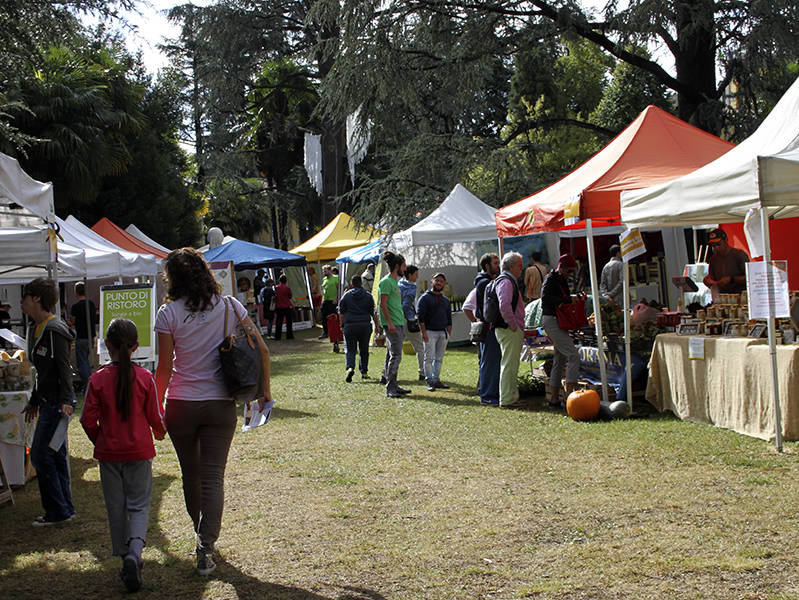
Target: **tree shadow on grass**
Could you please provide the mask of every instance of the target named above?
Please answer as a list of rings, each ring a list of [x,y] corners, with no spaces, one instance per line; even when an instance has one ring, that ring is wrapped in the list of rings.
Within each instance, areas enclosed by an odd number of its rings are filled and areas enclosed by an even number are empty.
[[[40,499],[36,482],[31,481],[15,495],[16,504],[0,507],[0,524],[3,528],[3,542],[0,546],[0,597],[22,600],[38,600],[45,597],[76,598],[103,598],[129,597],[117,575],[121,559],[111,556],[110,537],[99,478],[88,472],[99,467],[97,461],[73,456],[70,460],[74,503],[79,516],[70,523],[43,528],[31,528],[32,519],[41,512]],[[373,590],[353,588],[339,588],[342,592],[324,596],[298,587],[273,583],[247,573],[222,559],[218,560],[218,568],[209,578],[196,575],[194,555],[177,555],[169,549],[170,544],[158,520],[164,493],[179,477],[155,471],[154,475],[147,545],[144,555],[143,585],[136,598],[172,598],[199,599],[208,597],[249,599],[322,600],[383,600],[383,596]],[[75,569],[75,556],[87,567]],[[159,560],[152,560],[157,551],[162,556]],[[62,561],[53,555],[69,555]]]

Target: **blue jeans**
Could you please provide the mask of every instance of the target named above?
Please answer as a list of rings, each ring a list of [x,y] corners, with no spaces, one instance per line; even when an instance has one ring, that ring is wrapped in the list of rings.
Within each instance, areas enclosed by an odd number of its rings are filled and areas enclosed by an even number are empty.
[[[483,404],[499,404],[499,392],[501,349],[496,339],[495,330],[493,327],[486,331],[485,341],[480,344],[479,381],[479,389],[478,394]]]
[[[81,378],[83,390],[87,387],[88,380],[92,372],[91,366],[89,360],[89,355],[90,343],[88,339],[84,338],[77,338],[75,347],[77,366]]]
[[[427,330],[428,342],[424,342],[424,359],[425,377],[428,384],[436,383],[440,381],[440,374],[443,360],[443,356],[447,346],[448,340],[448,336],[446,331],[435,331]]]
[[[355,368],[355,364],[356,346],[360,356],[359,367],[359,371],[363,374],[368,373],[369,349],[369,342],[372,330],[371,323],[367,322],[355,323],[344,323],[343,332],[346,344],[346,350],[345,361],[346,369]]]
[[[36,470],[42,505],[45,511],[44,518],[49,521],[60,521],[69,517],[75,513],[71,495],[70,475],[67,454],[67,443],[66,439],[56,452],[48,446],[63,415],[59,411],[61,405],[54,402],[43,401],[40,406],[38,419],[30,451],[31,463]]]

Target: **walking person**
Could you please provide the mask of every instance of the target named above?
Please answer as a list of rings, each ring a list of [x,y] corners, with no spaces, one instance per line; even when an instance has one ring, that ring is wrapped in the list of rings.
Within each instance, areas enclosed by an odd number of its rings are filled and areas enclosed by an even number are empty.
[[[274,283],[273,279],[267,278],[264,283],[264,287],[261,289],[258,300],[263,318],[261,324],[266,323],[267,331],[267,337],[271,339],[273,332],[273,328],[275,317],[275,311],[276,307]]]
[[[75,284],[76,302],[71,305],[69,324],[76,332],[75,350],[77,366],[81,379],[81,391],[85,391],[87,383],[92,371],[90,360],[91,349],[96,333],[95,325],[97,314],[96,307],[92,301],[86,298],[85,285],[82,281]],[[88,311],[86,306],[88,301]]]
[[[130,320],[118,318],[111,321],[104,340],[112,362],[91,375],[80,422],[85,432],[94,445],[94,456],[99,462],[100,477],[108,518],[113,555],[122,557],[121,579],[129,591],[135,592],[141,587],[142,555],[149,523],[149,513],[152,488],[152,461],[156,453],[152,438],[164,439],[166,432],[163,408],[159,401],[154,378],[149,371],[131,362],[131,355],[139,347],[136,325]]]
[[[447,280],[443,273],[438,273],[433,276],[430,290],[426,291],[419,299],[417,306],[417,311],[422,338],[424,342],[424,362],[426,382],[428,391],[433,391],[437,389],[448,389],[449,386],[440,381],[440,376],[444,354],[446,349],[452,326],[451,307],[449,299],[442,293]]]
[[[350,383],[354,375],[356,350],[359,356],[359,370],[363,379],[368,379],[369,342],[372,331],[372,320],[377,327],[374,298],[362,286],[362,279],[360,275],[354,275],[351,280],[352,287],[344,293],[338,304],[339,318],[346,343],[345,366],[345,382]]]
[[[72,386],[72,375],[69,359],[70,347],[74,337],[72,330],[52,312],[58,302],[58,290],[55,282],[51,279],[37,278],[25,285],[22,292],[21,308],[23,313],[31,318],[35,326],[28,340],[28,355],[36,370],[36,383],[29,402],[24,409],[26,423],[38,418],[30,450],[31,465],[35,468],[44,514],[34,519],[33,526],[39,527],[70,521],[76,515],[72,500],[67,438],[68,422],[74,411],[76,401]]]
[[[554,349],[553,365],[547,390],[548,401],[551,406],[559,406],[564,404],[567,397],[576,387],[579,375],[579,353],[572,340],[568,330],[561,329],[557,317],[557,308],[560,304],[571,302],[568,280],[573,277],[578,264],[571,254],[565,254],[560,257],[557,268],[546,275],[542,289],[542,304],[543,326],[547,335],[552,341]],[[565,395],[561,398],[561,384],[564,366],[566,370],[565,375]]]
[[[336,313],[337,307],[338,289],[339,279],[337,274],[334,274],[330,265],[323,265],[323,279],[321,284],[322,290],[321,321],[322,320],[323,331],[318,339],[323,339],[329,336],[327,320],[329,316]]]
[[[223,379],[218,348],[224,339],[237,329],[240,323],[255,335],[261,353],[263,395],[257,399],[260,409],[271,399],[268,349],[241,303],[237,299],[220,297],[219,287],[201,253],[191,248],[181,248],[168,253],[164,263],[167,288],[167,303],[161,306],[157,314],[154,328],[158,335],[159,353],[156,381],[160,402],[166,397],[166,427],[180,463],[185,503],[196,534],[197,570],[202,576],[211,573],[216,566],[212,556],[220,530],[224,500],[224,474],[229,450],[237,420],[236,407]]]
[[[293,293],[291,289],[287,284],[287,276],[283,273],[279,278],[279,282],[275,289],[276,306],[274,336],[275,340],[280,340],[283,321],[285,320],[286,326],[286,340],[294,339],[293,328],[293,312],[294,306],[292,300]]]
[[[403,275],[406,266],[404,256],[386,250],[383,254],[383,259],[388,265],[389,273],[381,279],[378,286],[380,319],[386,338],[386,357],[384,369],[384,375],[380,382],[386,385],[386,396],[390,398],[398,398],[405,394],[410,393],[410,390],[399,387],[397,380],[399,366],[402,356],[402,346],[404,338],[405,322],[398,281]]]
[[[420,381],[425,381],[424,345],[418,320],[416,311],[417,291],[417,281],[419,274],[418,266],[413,265],[407,265],[405,271],[404,276],[398,283],[401,295],[403,312],[406,320],[405,339],[409,341],[414,350],[417,359],[418,367],[418,377]]]

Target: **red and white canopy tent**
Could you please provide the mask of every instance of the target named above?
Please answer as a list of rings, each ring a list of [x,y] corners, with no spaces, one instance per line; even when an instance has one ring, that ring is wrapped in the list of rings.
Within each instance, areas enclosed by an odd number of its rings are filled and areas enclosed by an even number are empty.
[[[649,106],[626,128],[614,139],[582,165],[552,185],[496,212],[497,230],[502,249],[502,238],[574,228],[586,229],[589,265],[593,298],[598,298],[598,290],[593,235],[594,220],[604,225],[621,225],[620,212],[620,195],[622,191],[639,189],[673,180],[695,170],[725,154],[732,148],[732,144],[693,126],[654,106]],[[606,400],[606,378],[603,352],[599,352],[600,369],[603,385],[603,396]],[[597,340],[602,340],[601,319],[596,319]],[[629,312],[628,285],[625,283],[625,313]],[[628,399],[631,403],[630,388],[628,384]]]
[[[134,236],[118,226],[109,219],[103,216],[91,229],[116,245],[124,249],[141,254],[153,254],[156,258],[165,259],[168,253],[158,248],[152,246]]]

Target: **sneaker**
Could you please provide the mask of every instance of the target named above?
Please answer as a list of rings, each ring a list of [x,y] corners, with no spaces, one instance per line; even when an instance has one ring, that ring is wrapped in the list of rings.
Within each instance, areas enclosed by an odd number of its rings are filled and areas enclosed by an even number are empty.
[[[139,590],[141,586],[142,578],[141,572],[142,570],[142,561],[132,554],[128,554],[123,560],[123,565],[119,573],[120,577],[128,591],[135,592]]]
[[[426,380],[426,376],[422,373],[420,373],[418,377],[419,382],[420,381],[424,381]]]
[[[370,379],[370,377],[367,372],[364,372],[360,375],[362,375],[362,379]]]
[[[527,408],[527,402],[520,400],[516,400],[515,402],[508,404],[504,405],[500,404],[500,408],[507,409],[523,409]]]
[[[409,394],[413,392],[409,389],[398,387],[397,387],[396,391],[401,394]]]
[[[32,523],[32,526],[37,527],[44,527],[59,524],[66,523],[71,521],[75,518],[76,514],[75,512],[69,516],[63,519],[59,520],[49,520],[44,516],[40,516],[36,517]]]
[[[435,382],[434,386],[438,389],[450,389],[450,386],[447,385],[439,381],[437,382]]]
[[[216,564],[213,560],[210,552],[197,548],[197,573],[204,576],[208,575],[215,570]]]
[[[436,390],[436,386],[433,384],[428,384],[427,386],[427,390],[432,392]]]
[[[381,385],[385,385],[387,382],[387,380],[385,376],[381,376],[379,382]]]
[[[345,380],[347,383],[351,383],[354,375],[354,370],[353,368],[349,368],[348,370],[347,368]]]
[[[386,393],[386,397],[389,398],[400,398],[405,397],[400,392],[396,391],[387,391]]]

